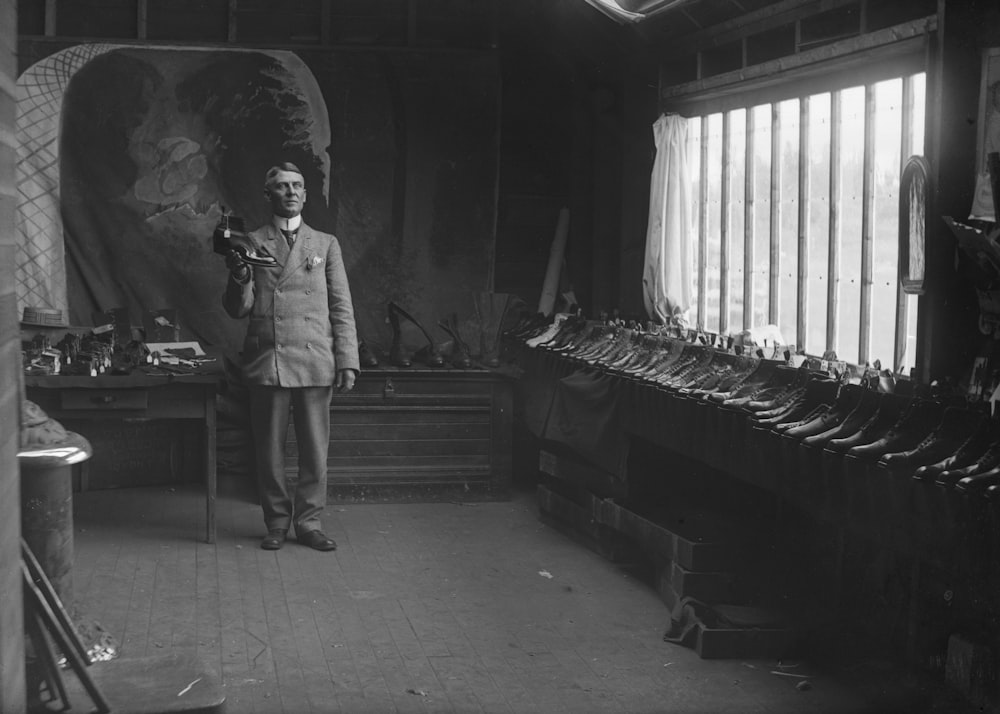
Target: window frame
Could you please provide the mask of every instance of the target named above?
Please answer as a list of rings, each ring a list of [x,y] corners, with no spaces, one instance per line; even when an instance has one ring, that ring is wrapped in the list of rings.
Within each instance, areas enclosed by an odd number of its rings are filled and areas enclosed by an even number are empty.
[[[863,175],[862,238],[860,311],[857,355],[843,354],[839,358],[863,364],[871,358],[891,359],[894,372],[919,363],[917,354],[906,355],[908,314],[920,304],[908,298],[901,264],[896,270],[896,286],[894,344],[893,355],[871,355],[870,330],[872,314],[872,180],[874,85],[885,80],[903,79],[901,120],[900,178],[904,164],[912,154],[926,154],[927,131],[923,132],[925,147],[912,148],[911,128],[912,78],[922,72],[927,83],[931,77],[931,33],[936,27],[931,18],[906,24],[904,30],[894,28],[786,58],[725,75],[660,89],[661,110],[701,119],[702,136],[710,114],[721,113],[728,129],[730,112],[740,109],[746,110],[746,157],[750,158],[754,108],[768,103],[771,107],[772,165],[768,311],[769,322],[778,324],[778,305],[782,299],[775,261],[779,248],[775,219],[776,203],[775,148],[780,141],[779,103],[791,99],[799,100],[799,152],[808,151],[808,96],[830,93],[830,124],[840,126],[840,91],[864,86],[866,136]],[[829,139],[830,195],[828,238],[825,341],[827,351],[840,342],[842,317],[839,321],[838,281],[841,252],[838,209],[840,185],[835,173],[840,153],[839,131],[833,130]],[[808,296],[809,219],[802,214],[808,215],[806,162],[798,160],[798,215],[796,341],[806,344],[809,314],[803,296]],[[745,163],[743,277],[743,329],[751,327],[754,311],[753,259],[755,249],[751,214],[753,194],[750,162]],[[699,324],[707,318],[705,289],[706,203],[699,199],[697,292],[694,306]],[[719,331],[727,332],[729,311],[726,300],[730,291],[725,258],[720,268]],[[723,227],[719,249],[724,259],[732,237]],[[700,175],[706,177],[706,142],[702,141]],[[925,83],[924,120],[926,126],[930,88]],[[724,132],[722,146],[728,157],[729,134]],[[727,223],[729,206],[721,206],[723,226]],[[724,176],[722,193],[728,197],[728,182]],[[897,245],[900,256],[909,246]]]

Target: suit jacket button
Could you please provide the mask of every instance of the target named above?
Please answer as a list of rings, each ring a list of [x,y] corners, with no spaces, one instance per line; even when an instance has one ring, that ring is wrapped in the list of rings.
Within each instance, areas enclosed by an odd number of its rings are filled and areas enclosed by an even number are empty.
[[[306,343],[306,347],[307,349],[311,349],[311,345],[310,343]]]
[[[275,319],[276,322],[280,322],[282,320],[281,316],[276,316]]]
[[[276,347],[277,350],[282,350],[283,346],[280,344],[279,343]]]

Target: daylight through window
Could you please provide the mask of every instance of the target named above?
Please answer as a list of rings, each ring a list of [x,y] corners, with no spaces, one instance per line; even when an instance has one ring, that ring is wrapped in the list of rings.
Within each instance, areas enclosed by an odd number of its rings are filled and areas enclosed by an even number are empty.
[[[925,73],[919,73],[880,82],[688,118],[695,225],[694,320],[703,330],[730,333],[769,323],[779,325],[786,342],[817,356],[833,350],[839,359],[862,364],[879,360],[882,366],[906,373],[913,366],[916,337],[916,296],[902,293],[898,265],[898,192],[901,167],[910,156],[923,153]]]

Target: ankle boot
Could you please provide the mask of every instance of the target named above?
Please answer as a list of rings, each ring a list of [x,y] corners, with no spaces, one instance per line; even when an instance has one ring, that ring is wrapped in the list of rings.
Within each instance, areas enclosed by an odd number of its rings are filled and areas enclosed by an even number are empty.
[[[361,339],[359,342],[359,359],[360,365],[364,368],[373,368],[378,366],[379,362],[373,351],[370,349],[365,340]]]
[[[459,334],[457,316],[456,314],[452,314],[449,321],[438,321],[439,327],[452,337],[453,344],[451,354],[451,361],[454,367],[461,369],[469,369],[472,365],[470,350]]]
[[[391,301],[388,305],[388,311],[394,334],[393,349],[390,353],[390,357],[398,352],[402,355],[401,338],[401,332],[399,326],[399,318],[401,317],[407,320],[417,327],[427,340],[427,345],[419,350],[415,356],[432,368],[443,366],[444,362],[443,358],[438,352],[430,335],[411,315]],[[410,366],[410,364],[398,364],[398,366]]]
[[[397,312],[393,308],[393,304],[389,302],[388,312],[388,316],[393,333],[393,339],[389,354],[389,359],[391,364],[398,367],[410,367],[412,363],[409,355],[402,345],[401,334],[401,329]]]

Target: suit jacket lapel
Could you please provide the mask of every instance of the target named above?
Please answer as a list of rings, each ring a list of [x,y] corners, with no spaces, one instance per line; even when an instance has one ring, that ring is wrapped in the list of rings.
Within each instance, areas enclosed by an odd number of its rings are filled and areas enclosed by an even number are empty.
[[[266,248],[275,258],[279,264],[279,276],[287,267],[290,250],[283,235],[272,223],[265,226]]]
[[[284,246],[283,262],[284,266],[278,280],[279,284],[297,271],[307,261],[311,246],[312,230],[302,221],[295,240],[290,250],[282,233],[272,225],[271,230],[276,234],[278,244]]]

